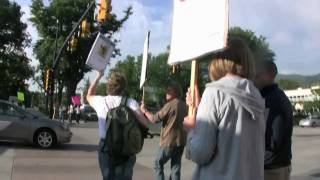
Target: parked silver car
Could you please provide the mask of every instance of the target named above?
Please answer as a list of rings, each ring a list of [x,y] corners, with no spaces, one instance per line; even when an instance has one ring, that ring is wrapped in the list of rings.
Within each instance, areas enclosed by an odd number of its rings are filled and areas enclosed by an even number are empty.
[[[53,146],[58,143],[67,143],[71,141],[72,133],[68,125],[63,123],[45,118],[39,117],[30,113],[15,105],[7,101],[0,100],[0,140],[13,141],[25,141],[36,145],[41,148],[49,148]]]
[[[316,115],[312,115],[308,117],[299,121],[299,126],[304,127],[313,127],[320,126],[320,117]]]

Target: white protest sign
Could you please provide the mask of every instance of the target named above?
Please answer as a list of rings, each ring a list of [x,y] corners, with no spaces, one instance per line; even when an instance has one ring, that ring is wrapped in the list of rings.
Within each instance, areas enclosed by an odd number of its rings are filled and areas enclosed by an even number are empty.
[[[186,61],[191,60],[204,55],[224,48],[226,43],[225,43],[228,31],[228,0],[174,0],[172,30],[172,34],[170,48],[170,53],[168,61],[169,64],[177,64]]]
[[[106,67],[106,66],[109,62],[114,49],[114,46],[112,42],[106,37],[103,34],[99,33],[96,38],[94,43],[91,49],[87,59],[86,64],[92,68],[93,69],[100,71],[104,71]]]
[[[144,46],[143,54],[142,65],[141,71],[140,82],[140,89],[142,88],[145,82],[146,78],[147,65],[148,55],[149,43],[150,31],[149,31],[145,39]]]

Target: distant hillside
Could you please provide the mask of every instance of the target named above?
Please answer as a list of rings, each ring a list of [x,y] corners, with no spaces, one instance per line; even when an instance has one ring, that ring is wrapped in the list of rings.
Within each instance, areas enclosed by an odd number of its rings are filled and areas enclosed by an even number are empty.
[[[284,79],[286,79],[298,82],[299,85],[303,87],[309,87],[313,85],[320,85],[320,74],[313,75],[309,75],[305,76],[306,75],[290,74],[280,74],[277,76],[277,80]]]

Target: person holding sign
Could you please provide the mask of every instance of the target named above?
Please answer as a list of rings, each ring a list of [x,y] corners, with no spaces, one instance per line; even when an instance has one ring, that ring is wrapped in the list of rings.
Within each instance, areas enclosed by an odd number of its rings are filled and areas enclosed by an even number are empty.
[[[136,161],[136,155],[130,155],[123,163],[117,164],[113,161],[114,157],[112,157],[111,153],[107,153],[113,148],[109,144],[105,142],[108,134],[107,132],[111,130],[109,128],[111,125],[111,120],[106,118],[109,112],[123,104],[123,99],[126,99],[125,104],[132,112],[140,124],[145,128],[147,127],[145,123],[147,121],[144,116],[140,109],[139,105],[135,99],[127,98],[122,95],[125,89],[126,85],[126,79],[124,75],[118,72],[112,72],[109,76],[107,83],[107,96],[99,96],[95,95],[96,86],[103,75],[104,74],[98,71],[95,80],[91,83],[86,96],[87,100],[97,113],[98,117],[99,136],[100,138],[98,153],[98,159],[103,178],[103,180],[131,180],[133,175],[133,168]],[[109,125],[107,128],[107,121]]]
[[[187,106],[183,101],[179,99],[181,96],[181,89],[179,83],[171,83],[166,90],[166,99],[167,103],[163,106],[161,110],[154,114],[148,111],[143,103],[141,105],[141,111],[143,112],[150,122],[154,123],[158,122],[162,122],[160,137],[160,141],[157,155],[155,160],[155,164],[156,180],[164,180],[164,164],[169,160],[171,160],[171,174],[170,179],[175,180],[180,180],[181,159],[183,152],[185,144],[186,138],[186,133],[183,127],[183,120],[187,113]]]
[[[248,47],[244,44],[242,40],[235,38],[229,38],[227,45],[225,49],[215,54],[209,66],[209,72],[210,78],[213,82],[207,84],[201,99],[197,92],[194,101],[199,103],[194,106],[196,114],[185,118],[184,124],[186,128],[190,129],[187,140],[186,151],[188,157],[197,164],[193,176],[193,180],[210,180],[214,179],[225,180],[263,180],[264,176],[264,145],[265,123],[266,122],[264,101],[259,92],[254,85],[252,81],[255,75],[255,67],[252,55]],[[192,104],[193,100],[190,95],[190,89],[186,99],[189,106]]]

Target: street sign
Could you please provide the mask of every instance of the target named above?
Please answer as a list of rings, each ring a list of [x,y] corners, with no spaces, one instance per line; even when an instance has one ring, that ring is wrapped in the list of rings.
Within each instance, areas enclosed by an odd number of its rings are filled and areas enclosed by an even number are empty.
[[[22,92],[17,92],[17,96],[19,101],[23,102],[24,100],[24,93]]]

